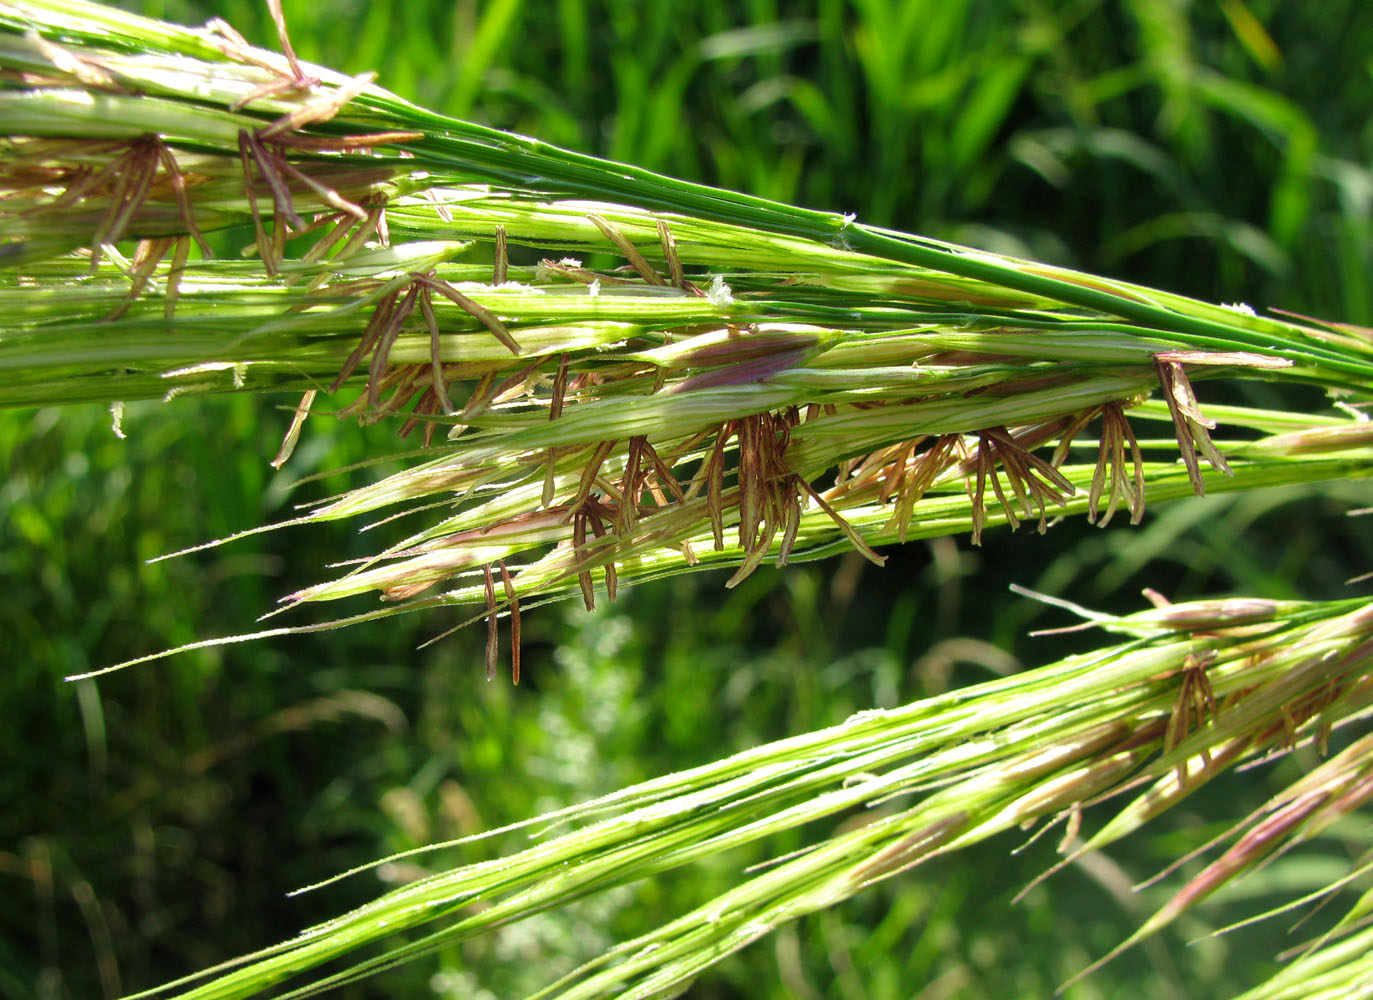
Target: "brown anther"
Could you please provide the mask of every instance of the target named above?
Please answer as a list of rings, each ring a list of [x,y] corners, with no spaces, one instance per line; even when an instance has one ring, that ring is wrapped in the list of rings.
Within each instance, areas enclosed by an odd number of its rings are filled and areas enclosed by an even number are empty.
[[[102,246],[118,241],[145,200],[157,171],[161,141],[157,136],[147,135],[134,140],[120,157],[110,165],[113,187],[108,196],[110,207],[92,238],[91,271],[95,270],[99,262]]]
[[[406,438],[420,422],[424,422],[423,443],[424,447],[429,447],[437,422],[424,418],[436,415],[439,405],[436,396],[430,386],[421,396],[407,419],[402,425],[398,432],[398,437]]]
[[[487,610],[487,638],[485,650],[486,666],[486,678],[489,682],[496,677],[499,651],[498,613],[491,567],[487,564],[483,569],[484,587]]]
[[[294,208],[293,199],[288,186],[279,173],[286,161],[279,149],[268,146],[254,133],[245,129],[240,132],[240,149],[246,148],[257,169],[258,174],[272,195],[276,220],[279,229],[285,223],[296,229],[303,229],[305,224]],[[248,179],[245,169],[245,184]]]
[[[506,283],[508,272],[508,259],[506,237],[506,231],[504,225],[498,225],[495,230],[495,240],[492,285],[497,286]]]
[[[600,471],[602,465],[613,449],[617,441],[611,440],[600,442],[593,447],[587,463],[584,467],[578,490],[572,501],[572,509],[579,512],[588,501],[593,486]]]
[[[671,285],[680,288],[685,288],[687,284],[681,262],[677,252],[675,241],[665,221],[657,219],[657,227],[664,259],[668,265]]]
[[[290,41],[280,0],[267,0],[269,10],[277,30],[279,41],[288,64],[289,73],[281,74],[278,79],[257,88],[231,105],[231,110],[236,111],[260,98],[297,91],[307,91],[321,82],[318,78],[306,75],[294,52]],[[276,67],[264,66],[274,72],[281,73]],[[259,65],[263,65],[261,60],[252,60]],[[252,51],[245,47],[244,53]],[[241,41],[242,37],[232,32]]]
[[[278,261],[272,256],[272,244],[269,242],[259,209],[253,179],[253,164],[255,155],[248,130],[241,130],[238,137],[244,193],[254,230],[258,254],[269,276],[275,277],[278,272]]]
[[[295,410],[292,419],[277,455],[270,464],[273,468],[280,469],[290,457],[295,447],[305,420],[317,395],[317,390],[311,389],[305,392]]]
[[[568,383],[569,354],[564,353],[559,356],[558,367],[553,382],[550,400],[549,415],[550,422],[558,419],[562,415]]]
[[[1145,507],[1144,480],[1141,451],[1136,438],[1120,403],[1108,403],[1101,408],[1102,428],[1097,461],[1089,494],[1087,515],[1089,523],[1096,521],[1102,528],[1108,524],[1122,498],[1131,514],[1130,523],[1136,526],[1141,522]],[[1111,486],[1105,514],[1097,521],[1100,510],[1100,500],[1108,475],[1108,467]],[[1133,466],[1132,475],[1127,476],[1125,465],[1125,450],[1128,445]]]
[[[480,377],[463,408],[459,413],[453,429],[456,434],[467,427],[470,420],[485,410],[491,404],[495,373],[488,371]]]
[[[379,408],[380,398],[380,389],[389,359],[391,349],[405,321],[414,309],[420,289],[413,284],[405,295],[387,315],[372,353],[367,389],[368,406],[374,411]]]
[[[572,511],[572,539],[574,558],[581,564],[586,542],[588,516],[584,508],[576,507]],[[587,612],[594,611],[595,607],[594,585],[589,568],[578,569],[578,580]]]
[[[320,200],[341,212],[351,215],[357,222],[367,222],[367,214],[361,207],[345,199],[334,190],[318,182],[288,161],[279,150],[274,158],[276,167],[306,186],[318,196]],[[295,225],[301,225],[297,216]],[[290,214],[294,214],[293,205]]]
[[[1062,503],[1075,493],[1075,487],[1050,463],[1030,453],[1003,427],[992,427],[979,432],[975,467],[976,483],[973,499],[972,521],[973,525],[972,542],[979,546],[986,513],[984,498],[986,480],[990,478],[993,489],[1008,522],[1013,529],[1019,526],[1020,518],[1004,492],[996,466],[999,462],[1026,518],[1038,513],[1040,533],[1047,527],[1046,503]]]
[[[1210,439],[1209,430],[1214,429],[1215,423],[1202,414],[1182,362],[1156,359],[1155,364],[1167,406],[1172,417],[1179,446],[1194,492],[1199,496],[1205,496],[1205,488],[1197,457],[1198,450],[1203,454],[1214,469],[1227,475],[1233,474],[1219,451]]]
[[[392,367],[387,371],[382,380],[381,389],[392,389],[390,396],[382,401],[380,405],[371,411],[366,422],[375,423],[401,409],[418,393],[422,391],[427,395],[432,392],[432,386],[427,386],[423,380],[424,366],[411,364]]]
[[[876,553],[859,534],[819,492],[798,477],[797,480],[805,491],[831,519],[862,556],[879,567],[885,565],[885,558]]]
[[[594,214],[588,214],[587,218],[593,223],[620,252],[645,281],[653,285],[664,286],[668,283],[653,269],[632,242],[604,218]]]
[[[594,500],[589,500],[585,505],[586,516],[592,530],[594,537],[598,540],[605,538],[608,533],[606,526],[600,515],[606,511],[600,504]],[[608,599],[613,602],[617,596],[617,573],[613,560],[607,560],[603,568],[606,590]]]
[[[511,668],[512,684],[518,685],[521,677],[522,631],[520,608],[512,578],[504,560],[499,560],[498,564],[506,600],[510,610],[511,656]]]
[[[132,304],[143,293],[151,279],[158,264],[166,253],[177,241],[172,238],[162,238],[140,240],[136,247],[129,273],[131,284],[127,297],[105,317],[106,322],[116,320],[125,315]]]
[[[421,288],[417,303],[430,334],[431,365],[432,375],[432,388],[443,413],[451,414],[454,409],[447,393],[446,384],[446,377],[443,369],[439,328],[432,305],[429,288]]]
[[[574,266],[566,261],[554,261],[550,259],[541,259],[538,270],[560,276],[581,284],[632,285],[636,283],[631,279],[600,274],[579,266]]]
[[[176,303],[179,297],[181,281],[189,258],[190,239],[184,235],[174,241],[172,260],[166,276],[166,282],[164,292],[164,317],[169,323],[174,319]]]
[[[295,54],[293,46],[290,40],[282,7],[281,0],[267,0],[269,10],[278,34],[280,44],[295,79],[303,83],[310,80],[305,74]]]
[[[448,283],[431,275],[414,274],[413,278],[453,302],[480,322],[513,354],[518,356],[522,353],[520,347],[510,334],[504,323],[489,310],[454,288]]]
[[[738,444],[738,468],[739,543],[744,552],[744,561],[725,586],[732,588],[754,571],[768,553],[779,529],[784,537],[779,547],[779,560],[784,563],[799,528],[801,498],[810,487],[791,471],[784,457],[791,429],[800,421],[799,409],[792,407],[779,413],[764,413],[742,418],[734,423]]]
[[[957,454],[961,439],[957,434],[940,435],[925,451],[911,458],[909,470],[900,477],[900,487],[891,519],[886,528],[896,526],[899,541],[904,542],[913,516],[915,506],[933,484],[957,459]]]
[[[351,376],[358,366],[361,360],[377,341],[395,308],[400,290],[394,290],[383,297],[374,310],[372,316],[357,345],[345,361],[338,375],[329,387],[331,392],[337,392]]]
[[[716,435],[716,441],[702,474],[706,486],[707,496],[707,508],[711,523],[715,551],[722,551],[724,547],[723,522],[723,479],[725,459],[725,453],[728,443],[736,428],[736,422],[731,421],[722,425]]]
[[[662,492],[663,487],[672,494],[673,499],[678,503],[683,503],[686,499],[682,489],[669,464],[663,460],[645,439],[643,445],[644,456],[653,468],[655,483],[651,488],[657,501],[661,507],[668,503]]]
[[[638,500],[642,485],[640,471],[642,448],[646,443],[646,437],[636,435],[629,440],[623,475],[619,488],[622,498],[619,510],[617,529],[621,534],[627,537],[631,535],[638,515]]]
[[[1218,718],[1217,704],[1207,670],[1216,657],[1212,652],[1204,655],[1188,654],[1184,659],[1178,691],[1168,721],[1163,740],[1165,752],[1171,751],[1192,731]],[[1180,784],[1186,780],[1185,762],[1179,762],[1177,778]],[[1203,763],[1209,765],[1209,753],[1203,749],[1201,756]]]
[[[213,258],[213,252],[195,221],[193,209],[187,189],[185,177],[182,173],[171,150],[159,137],[157,143],[158,158],[171,184],[183,222],[189,235],[196,241],[205,259]]]

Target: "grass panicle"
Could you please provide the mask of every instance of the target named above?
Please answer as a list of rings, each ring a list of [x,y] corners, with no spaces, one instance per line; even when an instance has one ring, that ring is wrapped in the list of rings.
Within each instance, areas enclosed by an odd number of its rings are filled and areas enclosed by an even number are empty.
[[[1082,515],[1104,527],[1122,508],[1137,525],[1150,505],[1206,493],[1366,478],[1372,473],[1373,336],[1359,327],[1200,301],[670,178],[432,113],[374,85],[297,59],[277,3],[270,4],[283,55],[251,47],[224,23],[185,29],[79,0],[0,3],[0,406],[102,401],[121,414],[123,401],[220,392],[289,392],[294,401],[273,466],[286,467],[312,411],[388,425],[423,442],[400,471],[311,506],[288,523],[411,520],[406,537],[285,598],[275,613],[371,594],[382,603],[337,618],[190,644],[184,650],[456,607],[459,626],[486,621],[486,677],[497,676],[506,618],[512,681],[520,680],[522,616],[542,601],[580,596],[588,608],[633,582],[715,567],[735,586],[769,559],[783,565],[854,549],[880,565],[882,545],[1010,525]],[[286,943],[167,987],[188,998],[246,997],[306,973],[294,996],[345,982],[611,886],[630,883],[821,817],[864,819],[571,973],[548,996],[660,996],[769,931],[921,863],[1021,825],[1080,824],[1086,806],[1130,796],[1094,834],[1064,839],[1066,865],[1127,835],[1234,766],[1330,739],[1369,707],[1370,613],[1367,604],[1232,600],[1170,605],[1093,621],[1127,639],[1080,657],[746,752],[543,818],[572,828],[510,857],[432,874]],[[1331,825],[1373,795],[1373,747],[1356,738],[1232,830],[1233,842],[1121,947],[1155,932],[1215,890]],[[1360,908],[1251,997],[1287,996],[1297,981],[1360,975]],[[1262,382],[1322,389],[1340,405],[1322,414],[1205,402],[1212,385]],[[369,946],[340,972],[312,971]]]
[[[1114,815],[1084,840],[1065,838],[1063,866],[1119,840],[1241,762],[1273,759],[1367,717],[1373,685],[1367,651],[1373,639],[1373,617],[1364,601],[1324,603],[1229,600],[1166,604],[1128,616],[1093,615],[1095,625],[1128,637],[1126,641],[1039,668],[893,709],[860,713],[838,726],[760,747],[529,821],[549,831],[520,853],[431,874],[278,946],[167,988],[196,1000],[249,996],[360,947],[408,930],[414,935],[342,970],[306,979],[295,995],[344,982],[582,896],[687,866],[697,859],[826,817],[862,817],[818,844],[743,878],[734,890],[587,964],[547,990],[548,997],[657,996],[679,988],[708,963],[807,913],[829,906],[899,872],[1011,829],[1081,823],[1081,809],[1115,800]],[[1355,739],[1234,827],[1234,845],[1196,874],[1123,947],[1135,943],[1276,852],[1290,850],[1358,807],[1372,792],[1373,740]],[[1353,915],[1301,960],[1311,963],[1358,928]],[[1205,679],[1207,711],[1188,709],[1199,671]]]

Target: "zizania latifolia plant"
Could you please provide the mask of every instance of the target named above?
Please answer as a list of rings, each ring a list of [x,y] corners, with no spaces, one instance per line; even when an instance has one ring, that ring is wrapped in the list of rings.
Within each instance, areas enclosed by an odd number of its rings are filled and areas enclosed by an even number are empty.
[[[879,565],[883,545],[1069,519],[1140,521],[1149,505],[1215,492],[1349,481],[1373,476],[1373,330],[1222,305],[949,244],[653,174],[428,112],[372,84],[296,60],[275,3],[282,55],[252,47],[223,22],[192,30],[82,2],[0,2],[0,404],[11,407],[99,401],[110,405],[117,434],[125,401],[205,393],[297,391],[300,399],[273,466],[288,461],[311,408],[397,428],[405,469],[246,534],[344,518],[366,525],[406,517],[407,536],[283,599],[284,624],[112,665],[84,678],[189,649],[326,629],[444,607],[487,631],[486,668],[519,681],[522,619],[539,603],[577,597],[589,608],[631,582],[724,567],[731,588],[760,568],[856,551]],[[734,888],[550,982],[541,997],[670,996],[715,962],[785,924],[1006,829],[1062,825],[1063,865],[1117,841],[1233,768],[1312,744],[1325,759],[1197,851],[1215,850],[1121,948],[1150,936],[1223,885],[1353,815],[1373,794],[1373,736],[1358,734],[1373,699],[1373,603],[1227,599],[1172,604],[1154,594],[1154,607],[1121,617],[1076,609],[1119,641],[1055,663],[769,744],[520,824],[555,829],[521,852],[420,878],[281,944],[155,991],[186,997],[304,996],[556,908],[827,817],[862,815],[764,869],[740,872]],[[1373,981],[1372,891],[1244,998],[1350,996]],[[1261,382],[1322,389],[1333,404],[1323,413],[1198,402],[1211,385]],[[367,594],[380,601],[359,613],[301,622],[305,606]],[[1101,828],[1082,832],[1084,807],[1120,802]],[[1318,898],[1373,869],[1369,853]],[[246,253],[230,242],[236,226],[252,232]]]

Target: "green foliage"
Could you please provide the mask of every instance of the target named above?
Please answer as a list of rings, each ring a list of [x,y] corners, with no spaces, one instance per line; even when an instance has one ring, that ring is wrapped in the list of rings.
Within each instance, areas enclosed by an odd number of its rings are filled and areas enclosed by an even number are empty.
[[[760,574],[726,596],[715,579],[675,578],[641,586],[598,615],[546,607],[526,619],[526,687],[481,684],[481,638],[467,631],[416,654],[413,647],[452,620],[356,629],[202,653],[75,686],[56,678],[241,628],[280,596],[317,581],[320,565],[373,552],[367,536],[315,528],[149,567],[144,559],[280,518],[307,497],[266,468],[288,417],[236,398],[170,408],[130,405],[119,441],[104,410],[0,414],[8,476],[0,500],[3,629],[17,638],[0,701],[22,725],[8,728],[0,876],[12,882],[0,920],[0,996],[89,996],[139,990],[277,940],[373,895],[372,875],[284,903],[280,894],[374,857],[512,822],[782,736],[804,732],[1065,651],[1021,636],[1040,610],[1003,596],[1007,579],[1125,612],[1146,583],[1175,597],[1238,591],[1275,598],[1347,596],[1340,582],[1373,564],[1367,533],[1339,515],[1369,500],[1360,483],[1160,507],[1141,530],[1056,527],[1050,537],[993,535],[979,553],[944,539],[901,555],[882,573],[851,560]],[[635,4],[558,3],[555,17],[534,4],[285,4],[300,55],[353,72],[380,69],[385,86],[427,105],[669,173],[1183,291],[1372,322],[1370,18],[1359,3],[1277,6],[890,4],[751,5],[747,24],[726,5],[672,5],[646,19]],[[1183,812],[1091,873],[1065,872],[1012,908],[1007,897],[1050,863],[1050,850],[1008,858],[1007,839],[931,866],[788,928],[703,979],[702,995],[896,995],[928,982],[932,994],[1042,995],[1125,937],[1149,911],[1110,887],[1152,874],[1166,859],[1264,798],[1254,776]],[[440,953],[371,987],[391,995],[517,995],[733,885],[739,870],[802,844],[785,833],[764,846]],[[1270,972],[1282,928],[1184,951],[1176,945],[1210,925],[1198,924],[1076,986],[1074,996],[1226,995]],[[301,440],[297,471],[331,470],[391,446],[386,428],[349,429],[317,416]],[[257,43],[275,44],[259,5],[145,4],[145,12],[191,22],[220,13]],[[436,870],[524,846],[517,836],[408,862]],[[1292,863],[1250,878],[1251,894],[1329,881]],[[1357,856],[1362,832],[1345,829],[1321,841],[1318,859]],[[400,881],[416,873],[398,864],[381,875]]]

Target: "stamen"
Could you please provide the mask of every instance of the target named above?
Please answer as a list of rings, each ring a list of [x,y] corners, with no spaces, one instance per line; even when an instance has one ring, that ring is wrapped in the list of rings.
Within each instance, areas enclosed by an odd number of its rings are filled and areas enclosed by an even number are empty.
[[[204,257],[208,259],[215,255],[195,221],[192,204],[187,190],[185,178],[180,170],[172,151],[160,137],[157,140],[157,150],[159,159],[170,180],[183,222],[189,234],[194,238]]]
[[[430,334],[432,381],[433,390],[443,413],[448,415],[454,411],[446,390],[446,378],[443,369],[439,328],[430,297],[430,289],[423,287],[420,292],[417,303]]]
[[[1089,523],[1096,522],[1103,528],[1108,524],[1120,500],[1124,499],[1131,514],[1131,524],[1138,525],[1142,520],[1145,504],[1142,458],[1139,445],[1120,403],[1110,403],[1101,407],[1102,429],[1097,462],[1089,494],[1087,515]],[[1097,521],[1101,495],[1105,482],[1109,462],[1111,487],[1106,513]],[[1128,442],[1133,464],[1133,476],[1126,478],[1124,451]]]
[[[662,219],[657,219],[657,227],[664,258],[668,265],[671,284],[676,287],[683,288],[686,284],[683,268],[677,252],[675,241],[668,226]]]
[[[553,382],[549,412],[549,418],[550,422],[557,420],[562,414],[568,382],[569,355],[565,352],[560,355],[557,371]]]
[[[607,529],[600,516],[602,508],[595,500],[589,500],[586,506],[586,512],[594,537],[598,540],[607,537]],[[603,569],[607,596],[610,601],[615,601],[617,596],[617,572],[612,558],[605,563]]]
[[[1227,475],[1233,474],[1223,457],[1210,439],[1209,430],[1216,426],[1202,414],[1182,363],[1155,358],[1155,367],[1158,374],[1167,406],[1172,417],[1181,454],[1195,493],[1199,496],[1205,496],[1205,488],[1197,457],[1198,450],[1203,454],[1214,469]]]
[[[1038,529],[1042,534],[1047,528],[1046,503],[1062,503],[1076,492],[1075,487],[1050,463],[1026,450],[1004,427],[992,427],[979,432],[977,454],[975,460],[976,485],[973,497],[973,543],[980,546],[982,529],[985,523],[985,481],[990,478],[994,492],[1010,526],[1014,529],[1020,525],[1020,519],[1002,487],[996,468],[998,460],[1026,518],[1037,512],[1039,519]]]
[[[345,361],[338,375],[330,386],[330,392],[337,392],[352,375],[358,366],[361,360],[376,342],[394,310],[399,290],[389,293],[379,302],[357,345]]]
[[[250,217],[254,228],[255,240],[259,256],[269,276],[276,277],[278,273],[277,261],[272,254],[272,246],[267,236],[258,205],[253,177],[253,165],[255,158],[248,130],[240,130],[238,138],[244,194],[248,204]]]
[[[583,562],[587,528],[587,515],[584,508],[574,506],[572,516],[572,541],[574,557],[579,564]],[[582,568],[578,573],[578,579],[585,607],[588,612],[595,610],[594,586],[589,569]]]
[[[431,275],[414,274],[415,280],[422,282],[466,311],[480,322],[513,354],[520,355],[522,350],[502,322],[486,308],[455,289],[448,283]]]
[[[304,422],[317,395],[317,390],[311,389],[305,392],[296,408],[280,449],[277,455],[270,464],[273,468],[280,469],[289,459],[298,441]]]
[[[186,236],[180,236],[174,242],[173,257],[167,273],[164,294],[164,319],[170,323],[174,318],[176,304],[179,298],[181,282],[188,261],[190,241]]]
[[[371,360],[367,390],[368,405],[374,410],[378,408],[380,387],[389,357],[390,351],[405,321],[414,309],[419,290],[418,286],[412,285],[398,305],[387,317],[385,325],[381,330]]]
[[[621,486],[623,500],[620,507],[618,528],[621,534],[627,536],[632,534],[638,511],[638,499],[641,487],[640,478],[640,466],[643,445],[647,443],[643,436],[630,437]]]
[[[276,224],[279,229],[283,221],[295,229],[304,229],[304,223],[296,211],[289,188],[278,172],[278,167],[286,162],[284,156],[264,143],[253,133],[245,130],[240,136],[246,137],[247,146],[258,168],[259,175],[267,186],[273,198]]]
[[[631,265],[650,285],[664,286],[668,283],[653,269],[632,242],[607,221],[598,215],[590,214],[586,217],[612,242]]]
[[[522,652],[521,623],[520,607],[511,576],[504,560],[499,560],[498,564],[506,599],[510,609],[511,635],[511,669],[512,683],[518,686],[521,676],[521,656]]]
[[[324,185],[313,179],[287,160],[283,155],[277,154],[276,165],[316,193],[322,201],[341,212],[351,215],[359,222],[365,222],[368,214],[359,206],[339,195],[335,190]]]
[[[485,650],[486,666],[486,678],[489,683],[496,676],[499,650],[498,615],[492,570],[488,564],[483,569],[484,586],[487,611],[487,638]]]
[[[505,284],[507,280],[508,268],[508,262],[506,238],[506,233],[504,225],[498,225],[495,230],[495,243],[492,283],[496,287]]]

